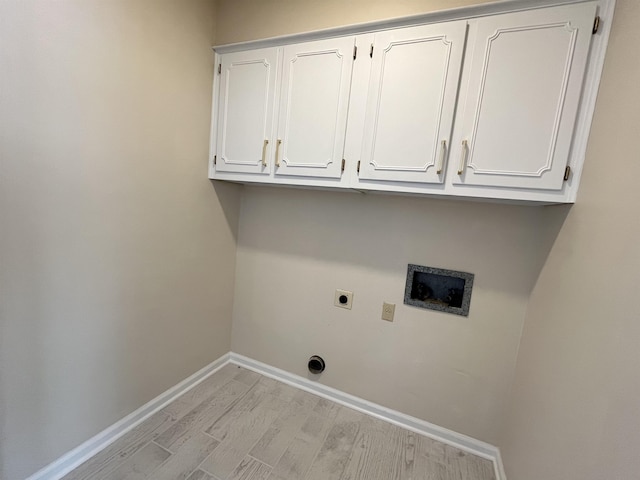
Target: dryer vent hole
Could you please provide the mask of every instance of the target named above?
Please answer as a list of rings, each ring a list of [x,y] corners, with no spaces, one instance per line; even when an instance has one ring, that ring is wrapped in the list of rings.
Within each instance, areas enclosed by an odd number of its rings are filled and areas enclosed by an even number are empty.
[[[314,374],[318,374],[324,371],[325,367],[325,363],[324,360],[319,356],[315,355],[311,357],[310,358],[308,364],[308,368],[310,372]]]

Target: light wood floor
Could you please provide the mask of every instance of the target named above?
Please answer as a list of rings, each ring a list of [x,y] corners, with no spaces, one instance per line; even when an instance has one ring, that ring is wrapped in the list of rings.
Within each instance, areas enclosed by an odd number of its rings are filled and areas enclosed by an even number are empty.
[[[66,476],[62,480],[137,480],[142,479],[165,480],[483,480],[496,480],[491,462],[289,386],[240,367],[229,364],[167,406]]]

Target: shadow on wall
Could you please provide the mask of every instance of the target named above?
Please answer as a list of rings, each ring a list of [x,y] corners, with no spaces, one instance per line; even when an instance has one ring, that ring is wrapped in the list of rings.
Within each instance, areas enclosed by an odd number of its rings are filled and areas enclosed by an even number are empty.
[[[408,263],[465,271],[480,275],[477,279],[485,289],[505,290],[528,296],[570,209],[570,205],[528,206],[377,194],[270,187],[246,186],[242,201],[238,248],[268,254],[302,257],[335,264],[337,269],[347,265],[405,276]]]
[[[239,205],[239,195],[241,195],[242,189],[242,185],[227,182],[211,181],[212,186],[214,193],[217,198],[229,230],[233,236],[234,243],[237,243],[238,239]]]

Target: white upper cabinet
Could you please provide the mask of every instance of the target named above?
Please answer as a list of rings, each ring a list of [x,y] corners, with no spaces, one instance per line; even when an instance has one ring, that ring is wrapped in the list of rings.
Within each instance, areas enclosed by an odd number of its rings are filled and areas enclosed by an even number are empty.
[[[250,173],[264,175],[269,175],[272,163],[267,160],[272,156],[273,116],[277,68],[277,49],[269,48],[228,54],[221,57],[219,69],[219,101],[217,107],[217,144],[216,169],[221,172]]]
[[[216,48],[216,68],[212,121],[210,178],[232,181],[339,188],[540,203],[572,203],[576,198],[608,39],[615,0],[508,0],[408,18]]]
[[[365,115],[361,161],[359,179],[427,183],[442,183],[445,176],[445,165],[448,153],[467,25],[464,21],[376,32],[371,49],[371,69]]]
[[[283,51],[283,68],[276,145],[276,175],[340,178],[345,139],[355,37],[349,37],[284,46]]]
[[[454,184],[540,190],[561,190],[564,185],[565,170],[568,164],[597,7],[593,4],[572,5],[486,17],[470,22],[469,41],[456,127],[456,141],[451,153],[459,160],[452,178]]]
[[[218,79],[214,86],[214,127],[212,131],[212,154],[215,160],[212,170],[212,178],[244,182],[326,186],[343,186],[343,160],[355,42],[355,36],[349,36],[254,50],[217,54],[219,68]]]

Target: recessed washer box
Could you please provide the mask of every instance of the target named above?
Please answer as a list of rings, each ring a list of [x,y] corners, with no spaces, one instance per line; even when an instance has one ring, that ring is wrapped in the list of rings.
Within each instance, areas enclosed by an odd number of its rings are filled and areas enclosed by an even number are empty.
[[[412,306],[464,316],[468,316],[474,277],[474,274],[470,273],[418,265],[409,264],[407,274],[405,290],[404,303]]]

